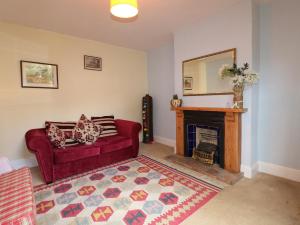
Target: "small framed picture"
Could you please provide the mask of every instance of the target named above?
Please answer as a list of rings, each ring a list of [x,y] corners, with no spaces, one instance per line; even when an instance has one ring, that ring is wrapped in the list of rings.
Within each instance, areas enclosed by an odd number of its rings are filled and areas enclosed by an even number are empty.
[[[102,58],[92,56],[84,55],[84,69],[93,70],[102,71]]]
[[[21,60],[23,61],[20,61],[21,73],[21,86],[24,88],[43,88],[58,89],[58,65],[54,64],[43,63],[39,62],[25,61]]]
[[[184,77],[184,82],[183,80],[184,84],[183,82],[184,90],[192,90],[193,88],[193,77]]]

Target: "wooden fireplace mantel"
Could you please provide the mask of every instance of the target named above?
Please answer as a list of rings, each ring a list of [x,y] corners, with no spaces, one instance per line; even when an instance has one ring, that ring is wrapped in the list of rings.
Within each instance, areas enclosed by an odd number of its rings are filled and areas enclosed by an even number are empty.
[[[240,172],[241,156],[241,114],[248,111],[245,109],[220,108],[201,107],[175,107],[176,115],[176,154],[184,156],[184,111],[195,111],[218,112],[225,112],[224,124],[225,122],[225,132],[224,143],[225,141],[224,152],[225,157],[224,160],[224,166],[226,170],[237,173]]]
[[[242,113],[247,112],[247,109],[242,109],[226,108],[221,108],[205,107],[178,107],[174,109],[177,111],[206,111],[217,112],[234,113]]]

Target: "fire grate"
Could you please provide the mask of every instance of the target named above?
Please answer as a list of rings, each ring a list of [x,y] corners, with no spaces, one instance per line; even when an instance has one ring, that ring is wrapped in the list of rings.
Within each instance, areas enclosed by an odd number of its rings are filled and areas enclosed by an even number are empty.
[[[193,149],[193,158],[200,161],[200,162],[211,165],[215,163],[214,157],[216,153],[218,146],[218,132],[216,129],[196,127],[196,135],[197,143],[198,143],[197,147]]]
[[[214,158],[217,148],[217,146],[213,144],[207,143],[199,143],[198,147],[194,149],[193,154],[193,156],[192,156],[194,159],[206,164],[213,165],[214,163]]]

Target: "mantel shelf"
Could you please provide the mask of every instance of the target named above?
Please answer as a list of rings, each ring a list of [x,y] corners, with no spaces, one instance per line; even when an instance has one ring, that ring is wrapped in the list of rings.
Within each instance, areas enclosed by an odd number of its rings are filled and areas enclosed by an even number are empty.
[[[205,111],[218,112],[235,113],[243,113],[247,112],[247,110],[246,108],[242,109],[226,108],[222,108],[206,107],[178,107],[174,109],[177,111]]]

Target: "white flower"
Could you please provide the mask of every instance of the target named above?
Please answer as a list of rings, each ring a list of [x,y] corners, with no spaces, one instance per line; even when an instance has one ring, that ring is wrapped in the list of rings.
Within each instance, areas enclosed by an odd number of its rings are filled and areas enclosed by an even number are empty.
[[[224,64],[219,70],[219,75],[221,79],[224,79],[226,77],[232,78],[231,79],[233,86],[241,86],[250,85],[248,86],[255,84],[259,80],[259,76],[256,72],[249,69],[243,71],[243,68],[246,66],[239,68],[230,67],[228,64]],[[238,75],[239,72],[241,72],[242,73]]]
[[[244,84],[244,80],[243,76],[235,75],[232,79],[234,86],[240,86]]]
[[[245,83],[249,85],[252,85],[258,82],[259,76],[256,72],[248,69],[249,70],[245,70],[244,72],[245,76]]]

